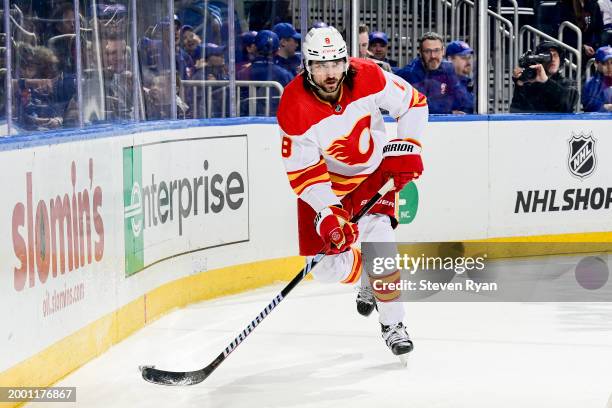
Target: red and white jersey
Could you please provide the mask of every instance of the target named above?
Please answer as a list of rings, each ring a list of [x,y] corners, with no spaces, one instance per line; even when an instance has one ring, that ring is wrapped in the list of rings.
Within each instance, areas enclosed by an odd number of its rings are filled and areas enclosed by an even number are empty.
[[[339,204],[339,199],[352,191],[372,173],[376,170],[382,159],[382,149],[392,139],[412,139],[419,140],[428,120],[427,99],[402,78],[382,70],[378,65],[365,59],[351,58],[350,65],[357,71],[352,89],[343,83],[339,101],[333,105],[320,99],[310,90],[304,88],[302,75],[297,76],[284,90],[277,113],[282,139],[282,154],[289,181],[296,194],[305,201],[317,212],[329,205]],[[386,109],[398,122],[398,135],[388,136],[380,109]]]

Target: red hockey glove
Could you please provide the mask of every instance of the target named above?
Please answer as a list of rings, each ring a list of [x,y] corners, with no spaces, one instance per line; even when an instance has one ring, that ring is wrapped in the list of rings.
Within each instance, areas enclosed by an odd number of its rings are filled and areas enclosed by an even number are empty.
[[[342,208],[334,206],[330,206],[320,211],[315,218],[315,229],[326,245],[325,250],[327,254],[336,254],[341,253],[349,249],[352,244],[355,243],[358,237],[358,229],[357,224],[350,222],[348,213]]]
[[[411,139],[393,139],[383,149],[383,159],[380,165],[384,183],[392,176],[395,183],[395,190],[399,191],[407,184],[414,179],[417,179],[423,171],[423,165],[421,157],[421,147],[418,141]]]

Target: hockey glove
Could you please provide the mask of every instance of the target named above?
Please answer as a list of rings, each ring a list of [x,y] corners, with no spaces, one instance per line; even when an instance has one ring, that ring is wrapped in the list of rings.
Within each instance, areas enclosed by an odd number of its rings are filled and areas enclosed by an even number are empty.
[[[399,191],[407,184],[411,181],[418,178],[423,171],[423,165],[421,157],[421,147],[418,141],[411,139],[393,139],[383,149],[383,159],[380,166],[383,177],[383,182],[386,182],[392,176],[395,183],[395,190]]]
[[[358,229],[357,224],[350,222],[350,216],[342,207],[331,206],[325,208],[318,213],[315,218],[315,227],[317,232],[325,244],[325,252],[328,254],[338,254],[348,250],[353,243],[355,243],[358,237]]]

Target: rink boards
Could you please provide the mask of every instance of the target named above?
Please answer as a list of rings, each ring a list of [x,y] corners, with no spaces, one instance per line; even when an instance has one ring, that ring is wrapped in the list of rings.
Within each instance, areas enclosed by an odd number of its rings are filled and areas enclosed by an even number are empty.
[[[49,385],[167,311],[195,301],[235,293],[292,277],[303,262],[296,254],[295,198],[288,184],[280,157],[280,140],[276,123],[268,118],[158,123],[40,137],[22,137],[0,143],[4,192],[0,199],[2,235],[0,246],[5,272],[0,280],[2,334],[0,341],[0,385]],[[420,180],[400,195],[398,241],[438,241],[503,238],[520,240],[609,241],[612,228],[612,141],[610,116],[551,117],[465,117],[434,118],[423,139],[425,172]],[[395,124],[386,123],[393,133]]]

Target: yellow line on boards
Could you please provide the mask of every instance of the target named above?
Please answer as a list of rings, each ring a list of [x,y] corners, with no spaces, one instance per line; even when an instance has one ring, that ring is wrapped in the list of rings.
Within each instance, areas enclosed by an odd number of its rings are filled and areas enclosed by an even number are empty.
[[[196,302],[242,292],[281,281],[287,281],[293,278],[304,265],[304,257],[288,257],[245,264],[213,270],[182,278],[165,284],[155,289],[80,329],[29,358],[0,373],[0,386],[40,387],[52,385],[89,361],[105,352],[109,348],[169,311]],[[24,403],[0,403],[0,407],[16,407]],[[259,310],[253,310],[254,316]]]

